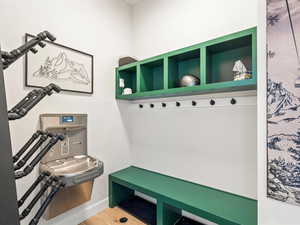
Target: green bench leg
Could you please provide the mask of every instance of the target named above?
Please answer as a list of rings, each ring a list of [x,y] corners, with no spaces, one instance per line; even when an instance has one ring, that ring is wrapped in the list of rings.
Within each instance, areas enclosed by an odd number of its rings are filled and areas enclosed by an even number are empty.
[[[171,206],[162,202],[163,201],[157,201],[157,225],[174,225],[177,220],[181,217],[181,210],[177,208]]]
[[[130,189],[116,183],[114,183],[110,178],[109,181],[109,207],[112,208],[119,205],[119,203],[134,196],[134,190]]]

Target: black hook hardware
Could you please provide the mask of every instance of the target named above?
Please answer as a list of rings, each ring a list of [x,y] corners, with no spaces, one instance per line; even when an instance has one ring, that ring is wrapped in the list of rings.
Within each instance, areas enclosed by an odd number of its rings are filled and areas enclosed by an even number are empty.
[[[150,106],[152,108],[154,108],[154,104],[151,103]]]
[[[180,102],[176,102],[176,106],[179,107],[181,106]]]
[[[236,99],[232,98],[230,102],[232,105],[236,104],[237,103]]]
[[[210,100],[210,105],[215,105],[215,100],[211,99],[213,100]]]
[[[197,104],[197,102],[196,101],[192,101],[192,106],[196,106]]]
[[[143,105],[141,104],[139,104],[139,108],[143,108]]]
[[[166,107],[166,103],[162,103],[162,107]]]

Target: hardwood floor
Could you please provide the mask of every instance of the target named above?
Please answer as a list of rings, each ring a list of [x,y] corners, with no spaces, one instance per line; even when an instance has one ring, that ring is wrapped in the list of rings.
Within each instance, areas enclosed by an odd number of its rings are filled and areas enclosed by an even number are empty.
[[[108,208],[80,224],[78,225],[118,225],[122,224],[127,225],[146,225],[146,224],[117,207],[113,208]],[[123,217],[127,217],[128,219],[129,220],[125,223],[120,223],[119,219]]]

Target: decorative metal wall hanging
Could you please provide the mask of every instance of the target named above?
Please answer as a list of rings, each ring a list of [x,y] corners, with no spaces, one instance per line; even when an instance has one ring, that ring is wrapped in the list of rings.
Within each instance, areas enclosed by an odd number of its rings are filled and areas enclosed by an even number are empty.
[[[2,211],[0,218],[0,224],[15,225],[19,225],[21,220],[28,216],[34,206],[37,204],[43,193],[51,187],[51,190],[30,222],[30,225],[37,225],[41,217],[50,203],[51,203],[55,196],[65,185],[59,177],[51,176],[32,200],[20,215],[18,210],[38,185],[44,179],[46,175],[41,176],[30,186],[21,199],[17,201],[17,196],[15,183],[15,179],[20,179],[31,173],[36,165],[40,162],[43,156],[59,141],[65,138],[61,135],[38,132],[33,135],[18,152],[12,158],[10,137],[8,120],[16,120],[22,118],[47,95],[50,95],[54,92],[60,92],[60,88],[56,84],[51,84],[38,90],[33,90],[15,106],[11,110],[7,111],[5,88],[3,76],[3,69],[6,69],[23,56],[30,51],[35,54],[39,51],[34,47],[39,46],[43,48],[47,45],[43,42],[47,39],[52,42],[57,39],[47,31],[40,33],[35,37],[18,48],[11,51],[0,51],[0,101],[1,105],[0,110],[0,127],[1,131],[0,140],[3,151],[0,152],[1,163],[0,170],[0,184],[2,189],[0,196],[0,207]],[[43,148],[26,167],[22,170],[26,163],[49,137],[51,137],[50,141]],[[43,135],[34,145],[33,144],[40,135]],[[26,153],[22,159],[19,158]],[[31,146],[31,150],[27,151]]]
[[[297,0],[267,0],[267,34],[268,40],[267,57],[268,61],[267,100],[267,146],[268,162],[267,193],[268,197],[281,201],[293,204],[300,205],[300,122],[300,61],[299,56],[300,34],[300,2]]]
[[[25,85],[31,87],[42,87],[47,85],[50,83],[54,83],[60,86],[65,91],[93,94],[93,56],[89,54],[55,43],[45,41],[48,45],[48,47],[40,51],[38,55],[27,54],[25,59],[26,63],[26,70]],[[34,36],[26,33],[26,42],[30,41]]]

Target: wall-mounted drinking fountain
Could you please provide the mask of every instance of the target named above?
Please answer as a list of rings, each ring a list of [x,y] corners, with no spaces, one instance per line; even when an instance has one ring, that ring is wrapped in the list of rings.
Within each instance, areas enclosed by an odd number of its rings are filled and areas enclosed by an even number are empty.
[[[40,116],[41,130],[50,132],[63,134],[65,138],[62,142],[54,146],[52,150],[42,159],[40,166],[40,172],[49,172],[53,176],[59,176],[65,183],[65,188],[58,193],[56,197],[50,205],[45,213],[45,219],[50,219],[86,202],[90,200],[93,186],[93,182],[95,178],[103,174],[103,162],[100,161],[88,155],[87,148],[87,114],[44,114]]]

